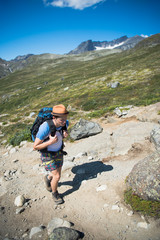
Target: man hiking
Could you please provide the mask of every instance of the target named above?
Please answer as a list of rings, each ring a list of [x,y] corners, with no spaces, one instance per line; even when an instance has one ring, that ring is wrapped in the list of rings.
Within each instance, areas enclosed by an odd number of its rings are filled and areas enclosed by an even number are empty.
[[[47,121],[46,121],[40,125],[38,132],[35,139],[33,148],[40,151],[42,163],[46,170],[50,173],[44,177],[45,184],[48,191],[52,192],[52,196],[56,204],[60,204],[64,202],[57,190],[59,180],[60,180],[61,175],[61,171],[63,163],[63,138],[67,137],[68,135],[66,126],[66,122],[68,122],[67,117],[69,113],[66,109],[64,105],[60,104],[61,105],[57,105],[53,106],[52,113],[53,117],[50,121],[54,123],[55,131],[54,136],[52,136],[51,132],[50,127]]]

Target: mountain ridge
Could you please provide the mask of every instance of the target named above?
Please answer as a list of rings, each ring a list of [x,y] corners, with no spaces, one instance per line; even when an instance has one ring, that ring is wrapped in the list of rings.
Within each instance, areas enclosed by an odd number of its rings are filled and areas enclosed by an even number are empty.
[[[79,49],[78,47],[70,52],[70,53],[62,55],[60,54],[56,54],[44,53],[39,55],[29,54],[18,56],[16,58],[9,61],[0,58],[0,78],[2,78],[13,73],[15,71],[24,69],[26,67],[31,64],[38,63],[49,60],[59,59],[64,62],[68,59],[70,61],[71,56],[73,61],[88,61],[98,57],[106,56],[112,54],[119,53],[126,50],[134,49],[138,48],[151,47],[156,45],[160,43],[160,33],[151,36],[147,38],[144,38],[137,35],[133,37],[129,38],[127,36],[123,36],[120,38],[116,39],[112,41],[101,41],[103,42],[97,41],[93,42],[92,40],[88,40],[84,42],[83,42],[79,45]],[[98,48],[99,46],[99,50],[95,50],[96,46]],[[75,53],[77,52],[83,52],[81,53]]]
[[[144,37],[137,35],[136,36],[128,38],[127,36],[123,36],[119,38],[115,39],[111,41],[96,41],[88,40],[83,42],[77,46],[78,47],[74,49],[69,52],[68,55],[73,54],[80,54],[89,51],[99,50],[102,49],[113,49],[115,48],[123,50],[127,50],[133,48],[136,44],[145,39]]]

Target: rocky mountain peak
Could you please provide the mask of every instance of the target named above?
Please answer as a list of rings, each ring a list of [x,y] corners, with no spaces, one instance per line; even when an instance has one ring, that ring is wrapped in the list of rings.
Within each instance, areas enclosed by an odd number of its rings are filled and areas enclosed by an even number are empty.
[[[123,50],[127,50],[134,47],[137,43],[144,39],[145,38],[137,35],[133,37],[129,38],[126,35],[119,38],[115,39],[111,41],[96,41],[88,40],[83,42],[76,48],[68,53],[69,54],[78,54],[83,53],[89,51],[99,50],[104,49],[113,49],[117,48]]]

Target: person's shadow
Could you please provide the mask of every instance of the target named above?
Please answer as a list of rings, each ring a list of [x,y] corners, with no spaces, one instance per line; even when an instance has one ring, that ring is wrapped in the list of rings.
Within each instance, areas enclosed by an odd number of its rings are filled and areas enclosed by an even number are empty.
[[[84,163],[84,164],[73,167],[71,171],[75,174],[73,181],[69,181],[63,182],[59,184],[60,186],[65,185],[73,186],[71,187],[73,188],[68,190],[62,194],[63,197],[68,195],[75,191],[76,191],[80,188],[82,181],[92,179],[97,177],[97,174],[101,174],[100,173],[109,171],[113,170],[113,167],[110,165],[106,165],[99,161],[95,161],[95,162]]]

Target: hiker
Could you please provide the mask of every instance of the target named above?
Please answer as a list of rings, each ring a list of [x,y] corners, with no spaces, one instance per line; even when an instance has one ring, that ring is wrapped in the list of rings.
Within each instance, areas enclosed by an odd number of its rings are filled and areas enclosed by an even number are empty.
[[[65,138],[68,136],[67,127],[62,133],[62,127],[66,126],[67,116],[69,113],[66,109],[64,105],[60,104],[61,105],[57,105],[53,106],[52,113],[53,117],[52,120],[56,128],[54,137],[53,135],[52,137],[51,134],[49,126],[47,122],[48,121],[46,121],[40,125],[38,132],[35,139],[33,148],[40,151],[42,163],[46,170],[50,172],[49,174],[44,177],[44,180],[46,185],[46,189],[51,192],[52,192],[52,196],[56,204],[60,204],[64,202],[62,197],[59,194],[57,190],[59,180],[60,180],[61,175],[61,171],[63,163],[63,153],[64,153],[62,149],[63,145],[63,138]],[[44,151],[42,150],[47,149]]]

